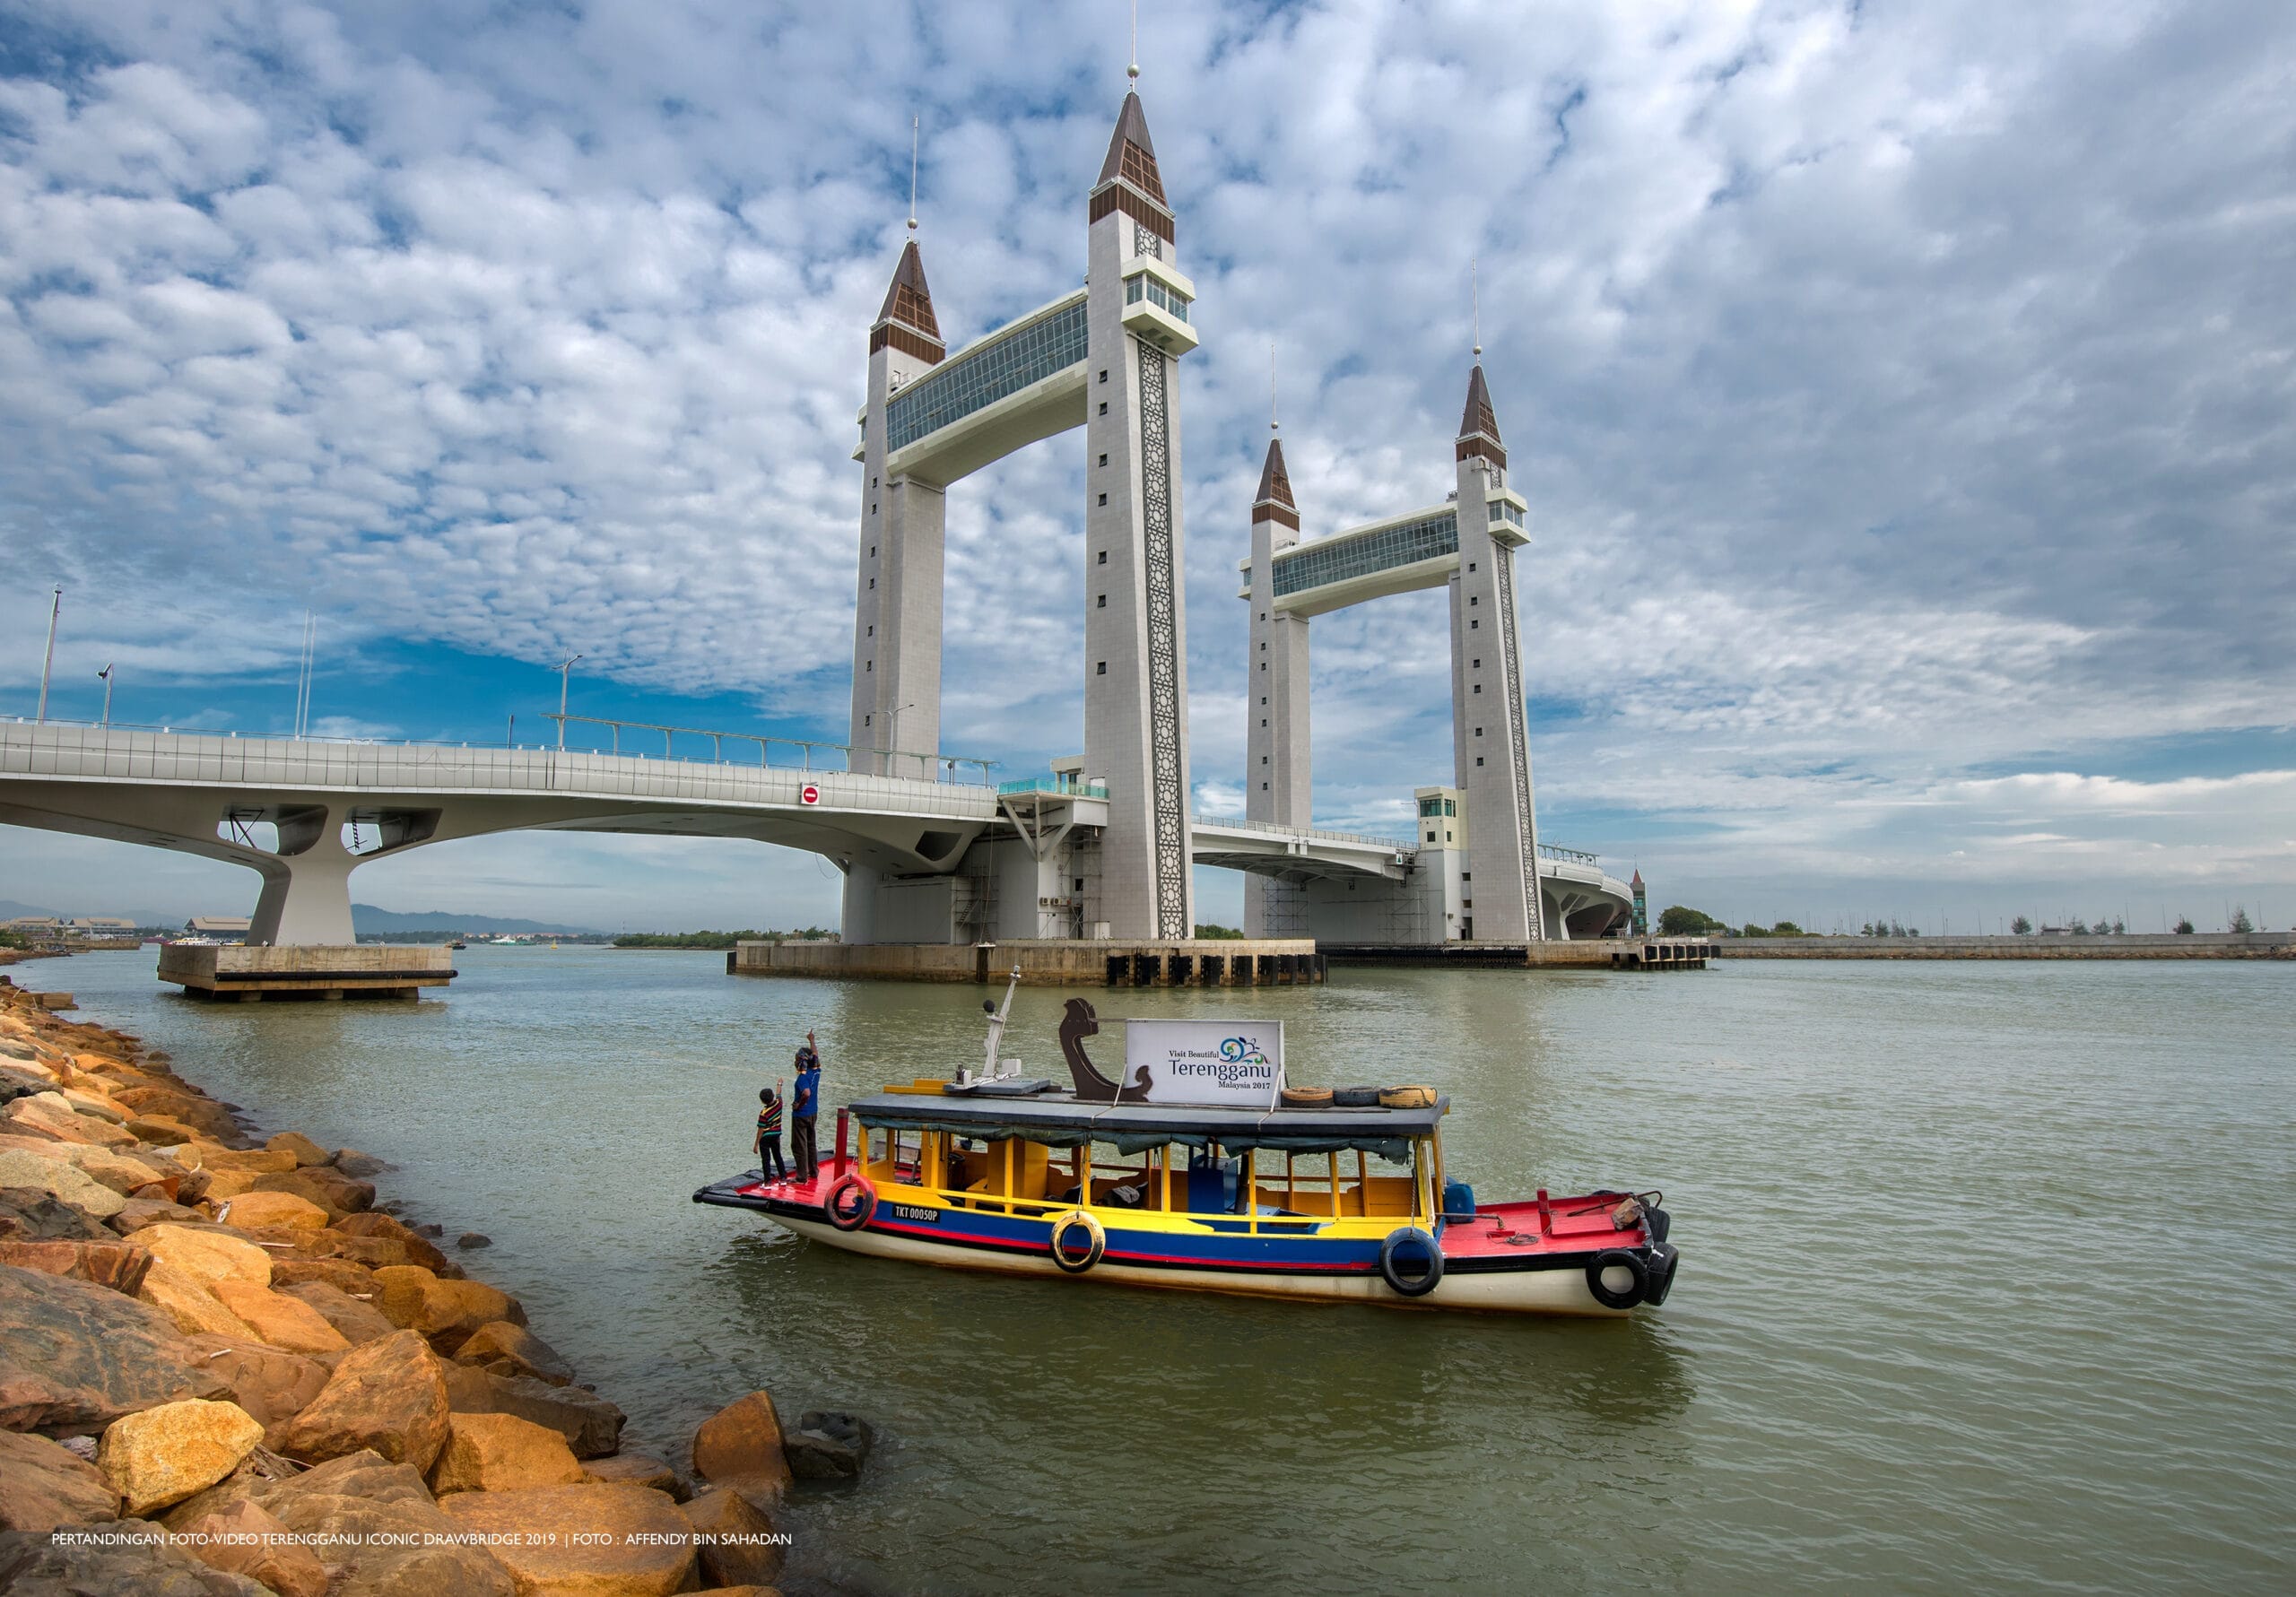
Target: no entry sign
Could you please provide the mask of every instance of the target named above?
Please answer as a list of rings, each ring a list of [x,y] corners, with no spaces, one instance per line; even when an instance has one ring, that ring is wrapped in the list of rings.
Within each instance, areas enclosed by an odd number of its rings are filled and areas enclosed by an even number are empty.
[[[802,786],[800,794],[801,803],[809,806],[818,804],[821,797],[820,791],[817,785],[808,784]]]

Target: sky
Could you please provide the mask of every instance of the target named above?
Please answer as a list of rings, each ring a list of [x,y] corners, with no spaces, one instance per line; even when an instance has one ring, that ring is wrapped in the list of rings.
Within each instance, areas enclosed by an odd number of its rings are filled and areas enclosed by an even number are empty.
[[[1236,580],[1274,395],[1307,536],[1440,500],[1476,336],[1532,533],[1518,567],[1542,833],[1726,919],[1992,930],[2010,916],[2296,922],[2296,11],[2280,0],[2196,4],[1464,4],[1146,5],[1139,78],[1204,343],[1180,364],[1193,782],[1200,812],[1241,813],[1246,657]],[[1085,202],[1126,86],[1126,4],[772,5],[727,0],[329,6],[259,0],[0,1],[0,714],[34,712],[52,588],[64,587],[50,713],[93,720],[112,664],[117,721],[262,733],[292,725],[304,612],[318,618],[313,727],[330,736],[536,742],[570,653],[577,713],[839,740],[848,702],[865,335],[907,231],[910,117],[921,124],[918,230],[943,333],[958,346],[1082,280]],[[1071,432],[969,478],[950,499],[944,748],[1022,774],[1082,746],[1083,443]],[[361,868],[359,900],[622,929],[833,923],[838,873],[816,857],[752,844],[523,835],[424,848]],[[1319,825],[1404,833],[1412,787],[1448,777],[1448,644],[1439,595],[1419,594],[1315,621],[1315,812]],[[244,913],[251,872],[136,847],[0,827],[0,898],[72,912]],[[1236,920],[1239,879],[1200,870],[1199,916]]]

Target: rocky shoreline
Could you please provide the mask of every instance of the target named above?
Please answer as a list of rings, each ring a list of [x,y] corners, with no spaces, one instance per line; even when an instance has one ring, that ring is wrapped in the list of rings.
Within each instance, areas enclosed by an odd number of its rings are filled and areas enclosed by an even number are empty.
[[[470,1277],[437,1245],[438,1227],[409,1228],[375,1201],[382,1161],[283,1131],[259,1143],[237,1111],[175,1074],[166,1055],[124,1033],[74,1021],[0,976],[0,1589],[22,1593],[316,1597],[637,1597],[702,1591],[762,1597],[780,1573],[788,1538],[776,1523],[793,1473],[850,1477],[866,1454],[867,1427],[812,1413],[787,1437],[769,1393],[742,1395],[700,1428],[687,1471],[619,1446],[624,1417],[534,1333],[517,1300]]]

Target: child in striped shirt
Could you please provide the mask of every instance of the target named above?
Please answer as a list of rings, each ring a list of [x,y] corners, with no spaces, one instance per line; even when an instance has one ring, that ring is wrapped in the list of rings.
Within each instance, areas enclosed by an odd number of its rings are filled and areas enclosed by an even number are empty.
[[[775,1088],[762,1089],[760,1093],[761,1108],[757,1117],[754,1148],[759,1159],[761,1175],[787,1180],[788,1173],[780,1147],[783,1107],[777,1082]]]

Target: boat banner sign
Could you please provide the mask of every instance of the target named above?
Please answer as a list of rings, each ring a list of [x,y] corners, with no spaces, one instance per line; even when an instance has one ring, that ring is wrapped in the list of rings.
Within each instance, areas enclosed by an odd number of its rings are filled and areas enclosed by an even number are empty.
[[[1283,1029],[1281,1021],[1220,1021],[1178,1020],[1128,1020],[1126,1023],[1126,1083],[1138,1084],[1145,1073],[1148,1102],[1265,1108],[1274,1107],[1283,1080]]]

